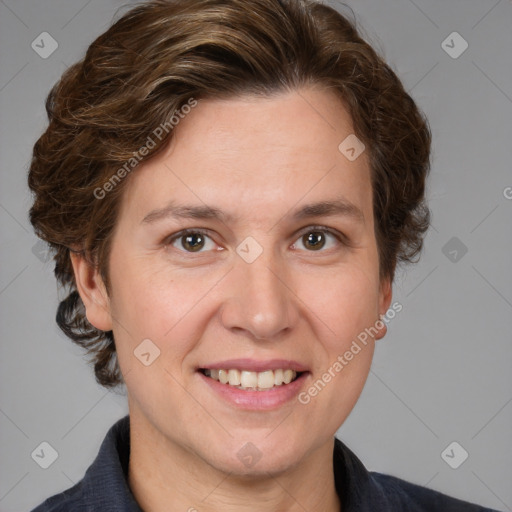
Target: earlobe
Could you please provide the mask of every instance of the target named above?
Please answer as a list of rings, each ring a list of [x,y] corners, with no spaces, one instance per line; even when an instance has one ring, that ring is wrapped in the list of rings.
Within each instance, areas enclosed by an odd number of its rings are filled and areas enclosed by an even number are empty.
[[[392,286],[390,278],[386,278],[381,282],[380,297],[379,312],[382,316],[387,312],[390,306],[392,298]]]
[[[387,331],[387,327],[386,323],[382,319],[382,318],[388,310],[390,306],[392,298],[392,287],[390,279],[386,278],[381,282],[379,300],[379,317],[378,326],[380,327],[378,333],[375,337],[375,339],[381,339],[386,335]]]
[[[103,331],[108,331],[112,330],[112,319],[110,309],[110,303],[106,288],[100,274],[99,270],[88,262],[82,253],[71,253],[71,260],[73,268],[78,292],[84,304],[88,321],[96,328]]]

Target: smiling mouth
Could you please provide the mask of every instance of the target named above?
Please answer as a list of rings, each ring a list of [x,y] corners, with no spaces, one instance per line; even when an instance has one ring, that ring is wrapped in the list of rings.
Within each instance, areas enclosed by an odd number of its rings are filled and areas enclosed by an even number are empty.
[[[267,391],[278,387],[282,387],[287,385],[294,381],[306,372],[299,372],[289,369],[284,369],[268,370],[261,372],[248,371],[236,369],[214,369],[200,368],[199,371],[205,376],[236,389],[248,391]]]

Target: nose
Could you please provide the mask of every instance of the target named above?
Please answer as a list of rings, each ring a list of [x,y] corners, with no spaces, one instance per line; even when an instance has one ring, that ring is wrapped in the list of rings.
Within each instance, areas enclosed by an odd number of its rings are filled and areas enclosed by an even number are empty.
[[[237,259],[234,269],[230,272],[227,296],[222,308],[221,319],[225,328],[236,331],[244,331],[250,337],[261,340],[268,339],[274,339],[291,330],[298,318],[298,298],[293,294],[291,279],[284,266],[268,255],[270,251],[264,251],[254,262],[248,263],[241,258]]]

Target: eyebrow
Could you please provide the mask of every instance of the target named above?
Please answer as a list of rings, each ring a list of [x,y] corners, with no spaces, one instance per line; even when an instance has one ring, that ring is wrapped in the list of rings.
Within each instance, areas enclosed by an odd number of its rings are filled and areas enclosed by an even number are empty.
[[[165,207],[151,211],[143,218],[142,223],[149,224],[168,218],[197,219],[212,219],[227,222],[233,221],[234,217],[230,214],[212,206],[202,205],[179,205],[172,202]],[[330,216],[343,216],[348,217],[363,223],[365,222],[364,214],[361,209],[351,202],[345,199],[337,199],[335,200],[323,201],[307,204],[302,207],[291,214],[291,218],[295,220],[300,220],[311,217]]]

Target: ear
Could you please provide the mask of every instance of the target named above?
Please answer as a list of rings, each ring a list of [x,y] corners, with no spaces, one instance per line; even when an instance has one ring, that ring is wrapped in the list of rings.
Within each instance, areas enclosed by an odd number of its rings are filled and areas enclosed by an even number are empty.
[[[392,288],[391,281],[389,277],[382,279],[380,285],[379,298],[379,315],[384,315],[388,310],[390,306],[392,298]],[[387,326],[383,321],[384,326],[381,330],[380,328],[378,333],[375,337],[375,339],[380,339],[384,337],[387,332]]]
[[[75,253],[71,252],[71,260],[73,268],[78,292],[84,304],[88,321],[96,328],[103,331],[108,331],[112,330],[112,319],[110,309],[110,302],[105,286],[98,269],[92,266],[81,253]]]

